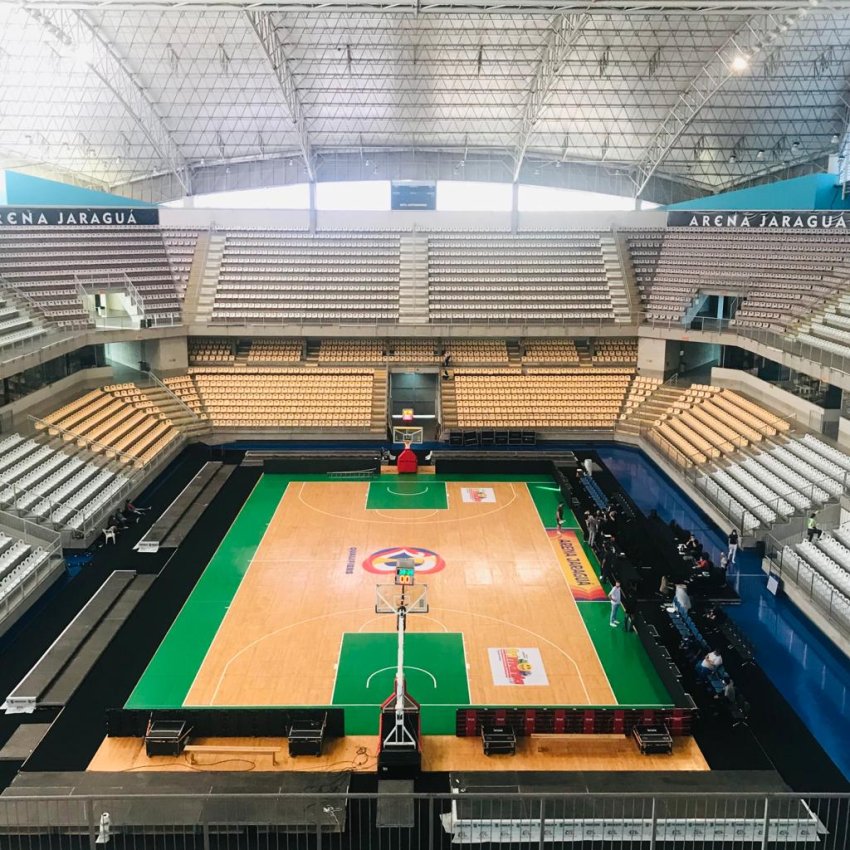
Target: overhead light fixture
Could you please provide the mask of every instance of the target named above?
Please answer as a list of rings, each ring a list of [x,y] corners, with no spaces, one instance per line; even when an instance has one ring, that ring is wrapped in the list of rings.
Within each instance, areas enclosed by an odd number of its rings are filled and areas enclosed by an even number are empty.
[[[737,156],[735,152],[731,152],[728,159],[729,163],[734,164],[737,162]]]
[[[834,133],[831,138],[831,143],[834,145],[839,143],[839,135],[838,133]]]
[[[765,153],[764,150],[759,150],[756,155],[756,159],[759,161],[763,161],[765,157]]]
[[[749,58],[743,54],[736,54],[731,63],[731,68],[734,73],[743,73],[749,66]]]
[[[801,146],[799,142],[800,141],[796,141],[792,143],[791,150],[792,153],[795,154],[799,153]]]

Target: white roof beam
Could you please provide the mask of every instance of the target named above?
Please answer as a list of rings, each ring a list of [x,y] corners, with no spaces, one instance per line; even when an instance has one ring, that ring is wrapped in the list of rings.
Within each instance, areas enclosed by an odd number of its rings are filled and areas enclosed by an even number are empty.
[[[752,17],[726,40],[679,95],[637,161],[633,178],[635,183],[635,197],[640,197],[654,173],[664,161],[670,151],[705,106],[732,76],[751,73],[753,65],[764,49],[778,43],[781,35],[788,29],[787,19],[771,14],[763,14]]]
[[[169,171],[174,173],[187,194],[191,194],[191,189],[188,165],[168,128],[155,108],[147,92],[137,81],[113,46],[83,12],[68,8],[64,4],[62,8],[46,9],[27,7],[25,11],[53,37],[66,45],[83,45],[91,50],[91,57],[86,64],[105,87],[109,89],[138,126]]]
[[[300,150],[310,182],[315,182],[316,177],[311,145],[301,104],[294,76],[289,65],[284,46],[279,36],[270,12],[247,10],[245,13],[259,41],[282,93],[297,137]]]
[[[183,11],[200,10],[217,11],[338,12],[349,14],[391,13],[413,15],[489,12],[501,15],[558,14],[588,10],[587,0],[349,0],[235,0],[0,0],[0,6],[30,9],[124,10]],[[765,12],[790,13],[800,8],[802,0],[595,0],[591,8],[592,15],[614,11],[638,14],[664,14],[684,10],[722,17],[741,12]],[[850,9],[850,0],[821,0],[818,7],[822,11]]]
[[[513,181],[518,180],[524,157],[536,125],[549,101],[565,62],[569,57],[590,16],[588,11],[562,15],[555,18],[547,32],[542,55],[537,65],[534,76],[530,82],[524,106],[514,152],[514,166]]]

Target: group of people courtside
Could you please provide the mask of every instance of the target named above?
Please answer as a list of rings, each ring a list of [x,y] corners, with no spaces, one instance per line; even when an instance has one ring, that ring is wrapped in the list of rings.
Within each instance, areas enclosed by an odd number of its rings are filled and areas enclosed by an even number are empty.
[[[583,521],[585,542],[595,551],[600,559],[601,571],[601,579],[612,586],[608,594],[611,605],[610,627],[619,627],[618,613],[623,606],[623,596],[620,582],[613,574],[612,567],[618,553],[616,538],[618,515],[615,507],[610,502],[606,509],[599,509],[594,512],[585,511]],[[565,506],[561,501],[556,508],[556,526],[559,534],[562,532]],[[578,468],[576,476],[580,479],[585,473],[592,478],[592,462],[588,458],[585,462],[585,470]]]
[[[103,543],[110,542],[116,542],[117,536],[132,524],[138,523],[142,516],[148,512],[149,508],[142,508],[135,505],[130,499],[125,501],[123,508],[118,508],[110,515],[102,532],[104,539]]]
[[[723,659],[718,645],[722,640],[720,625],[725,616],[718,608],[709,608],[704,614],[701,629],[703,637],[710,647],[707,653],[696,643],[690,648],[682,646],[695,665],[698,680],[707,686],[714,699],[722,701],[732,706],[737,706],[739,701],[735,685],[725,669]],[[679,545],[679,552],[683,557],[692,559],[694,572],[699,573],[712,569],[712,565],[699,540],[691,533],[685,543]],[[733,528],[728,534],[726,551],[720,555],[719,565],[724,577],[728,567],[735,566],[740,544],[739,533]],[[692,606],[686,583],[677,582],[673,593],[678,610],[686,616],[690,613]],[[662,581],[660,591],[663,598],[669,593],[666,576]]]

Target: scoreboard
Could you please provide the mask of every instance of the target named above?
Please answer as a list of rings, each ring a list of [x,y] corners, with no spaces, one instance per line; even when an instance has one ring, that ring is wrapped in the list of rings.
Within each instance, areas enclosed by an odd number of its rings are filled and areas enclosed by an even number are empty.
[[[436,183],[420,181],[391,181],[391,210],[436,210]]]
[[[396,568],[395,581],[395,585],[413,585],[415,581],[415,569],[413,566],[401,565]]]

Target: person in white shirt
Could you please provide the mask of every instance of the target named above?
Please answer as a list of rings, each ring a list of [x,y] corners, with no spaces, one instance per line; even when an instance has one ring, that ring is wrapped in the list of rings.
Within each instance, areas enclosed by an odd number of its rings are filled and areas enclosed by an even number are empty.
[[[620,583],[619,581],[615,581],[614,585],[611,589],[608,595],[611,605],[611,614],[609,623],[611,627],[616,627],[620,624],[617,618],[617,613],[622,604],[622,593]]]
[[[685,584],[680,583],[676,584],[675,595],[675,599],[679,604],[685,613],[687,613],[691,610],[692,604]]]
[[[599,526],[599,520],[592,514],[586,511],[586,517],[585,521],[587,534],[587,542],[590,547],[594,549]]]
[[[703,678],[707,678],[714,672],[719,671],[723,664],[723,659],[719,652],[715,650],[711,650],[702,660],[698,668],[698,672]]]
[[[593,474],[593,463],[592,459],[588,457],[583,461],[587,476],[592,478]]]

